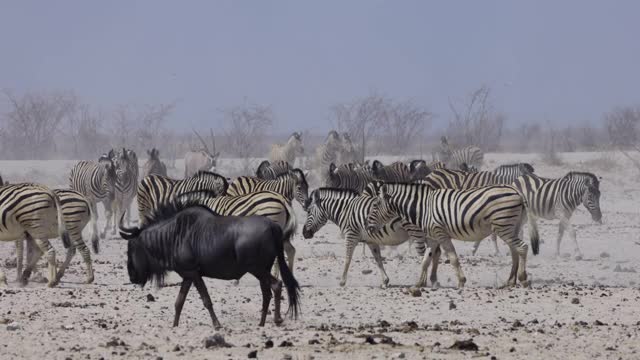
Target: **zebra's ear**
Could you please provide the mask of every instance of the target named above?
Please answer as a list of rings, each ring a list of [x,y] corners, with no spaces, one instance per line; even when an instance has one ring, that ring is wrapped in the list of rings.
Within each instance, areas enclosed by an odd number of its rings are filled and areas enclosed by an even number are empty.
[[[385,166],[378,160],[374,160],[373,165],[372,163],[372,168],[374,172],[377,172],[383,168]]]
[[[329,170],[330,174],[333,174],[335,172],[336,168],[336,167],[335,163],[331,162],[333,163],[330,163]]]

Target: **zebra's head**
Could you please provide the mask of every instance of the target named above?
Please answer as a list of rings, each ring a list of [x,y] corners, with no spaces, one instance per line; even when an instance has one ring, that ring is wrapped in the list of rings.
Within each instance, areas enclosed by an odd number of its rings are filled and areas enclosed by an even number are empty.
[[[296,168],[290,171],[294,177],[296,181],[295,186],[295,196],[297,201],[304,207],[306,206],[309,197],[308,192],[308,185],[305,174],[301,169]]]
[[[600,198],[599,181],[595,175],[591,174],[585,181],[585,185],[586,189],[583,194],[582,202],[585,207],[589,212],[591,214],[592,220],[599,224],[602,224],[602,215],[599,202]]]
[[[302,136],[300,132],[293,132],[291,136],[289,137],[288,144],[290,146],[294,149],[294,153],[301,155],[305,154],[304,153],[304,149],[302,141]]]
[[[375,192],[375,199],[367,216],[367,229],[370,231],[374,231],[378,230],[395,217],[390,201],[391,197],[388,190],[388,186],[386,184],[379,182],[369,184],[368,188],[368,192]]]
[[[307,200],[304,207],[307,213],[306,220],[302,231],[304,239],[309,239],[313,237],[316,232],[326,224],[328,220],[328,216],[322,204],[322,200],[318,191],[319,190],[314,190],[311,195]]]
[[[99,160],[98,164],[103,167],[104,171],[103,172],[101,181],[102,191],[108,194],[111,199],[115,196],[115,185],[117,181],[117,170],[115,165],[113,161],[108,157],[102,156]]]

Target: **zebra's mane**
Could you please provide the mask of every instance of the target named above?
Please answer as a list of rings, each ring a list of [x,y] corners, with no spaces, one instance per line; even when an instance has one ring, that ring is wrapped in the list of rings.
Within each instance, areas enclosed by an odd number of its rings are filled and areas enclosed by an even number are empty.
[[[495,170],[507,169],[514,168],[518,168],[522,165],[528,172],[533,173],[535,172],[534,168],[531,164],[527,163],[514,163],[510,164],[506,164],[498,166]]]
[[[595,174],[588,172],[571,171],[564,176],[564,178],[570,179],[571,178],[578,178],[582,177],[585,178],[589,178],[591,181],[592,185],[599,189],[599,180]]]
[[[313,191],[313,192],[317,192],[320,196],[320,194],[328,194],[330,195],[335,194],[340,195],[345,194],[353,196],[359,196],[359,194],[356,190],[350,189],[339,188],[327,187],[322,187]]]

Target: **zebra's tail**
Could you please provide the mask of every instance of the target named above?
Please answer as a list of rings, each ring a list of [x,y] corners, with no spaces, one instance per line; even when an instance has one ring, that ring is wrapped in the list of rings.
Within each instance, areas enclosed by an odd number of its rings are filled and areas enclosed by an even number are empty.
[[[525,201],[524,205],[525,207],[523,216],[527,216],[527,219],[529,227],[529,232],[531,248],[534,255],[539,255],[539,234],[535,217],[529,209],[529,204]]]
[[[62,208],[60,200],[58,196],[52,190],[51,194],[56,208],[57,214],[58,229],[58,233],[62,241],[64,248],[69,248],[71,245],[69,234],[64,220]]]

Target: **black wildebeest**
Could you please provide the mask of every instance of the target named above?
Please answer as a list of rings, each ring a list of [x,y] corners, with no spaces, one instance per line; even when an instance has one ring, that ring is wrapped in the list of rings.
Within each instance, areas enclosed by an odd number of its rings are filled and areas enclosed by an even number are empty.
[[[275,308],[274,319],[276,324],[281,323],[280,308],[280,299],[282,283],[270,274],[270,269],[276,258],[289,299],[289,314],[297,318],[299,306],[299,285],[286,264],[283,251],[283,236],[280,227],[265,217],[255,216],[248,217],[218,216],[204,206],[178,202],[164,205],[154,212],[147,223],[141,228],[125,228],[120,224],[121,236],[128,241],[127,264],[129,278],[132,283],[144,286],[150,280],[161,281],[167,271],[176,271],[183,279],[175,305],[174,327],[178,325],[182,308],[191,285],[195,284],[204,305],[210,314],[214,327],[221,327],[212,307],[212,303],[202,277],[208,277],[226,280],[239,279],[248,272],[259,280],[263,299],[260,326],[264,326],[272,292],[275,297]]]

